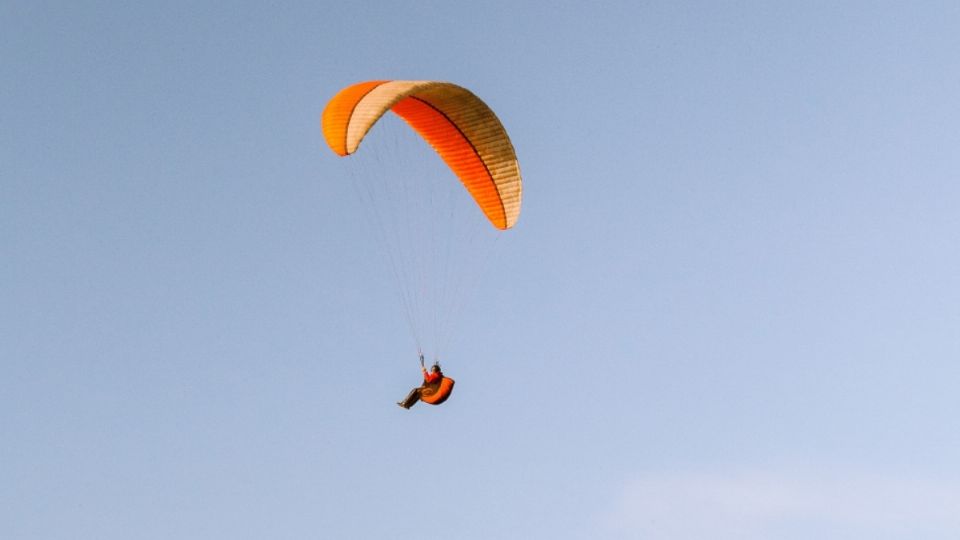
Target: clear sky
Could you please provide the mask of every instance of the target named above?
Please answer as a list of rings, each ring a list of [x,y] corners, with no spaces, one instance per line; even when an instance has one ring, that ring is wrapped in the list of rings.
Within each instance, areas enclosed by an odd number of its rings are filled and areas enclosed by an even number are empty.
[[[960,6],[955,2],[228,2],[13,2],[0,3],[0,537],[7,539],[601,538],[606,539],[954,539],[960,536],[960,54]],[[342,86],[367,79],[440,79],[468,86],[496,111],[511,134],[524,174],[524,209],[468,313],[468,330],[444,362],[458,387],[446,405],[403,410],[393,405],[420,377],[407,330],[342,165],[323,143],[318,121],[325,102]]]

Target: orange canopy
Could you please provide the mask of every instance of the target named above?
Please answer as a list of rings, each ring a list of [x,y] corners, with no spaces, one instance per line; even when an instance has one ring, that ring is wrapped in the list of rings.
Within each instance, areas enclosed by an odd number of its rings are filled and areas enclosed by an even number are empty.
[[[521,177],[515,151],[503,126],[490,108],[470,91],[452,83],[432,81],[367,81],[344,88],[329,101],[322,115],[322,130],[327,143],[336,154],[344,156],[354,153],[369,130],[390,109],[401,117],[432,146],[461,181],[491,223],[499,229],[508,229],[514,225],[520,213],[522,190]]]

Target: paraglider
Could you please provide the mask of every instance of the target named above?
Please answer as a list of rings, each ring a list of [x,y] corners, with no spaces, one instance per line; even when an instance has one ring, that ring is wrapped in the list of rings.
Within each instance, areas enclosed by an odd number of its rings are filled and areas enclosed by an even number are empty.
[[[426,142],[448,167],[445,173],[430,163],[428,172],[398,173],[400,163],[388,162],[382,171],[358,173],[355,184],[372,209],[372,223],[378,228],[386,258],[399,282],[399,296],[419,351],[428,346],[435,357],[439,357],[474,282],[490,261],[493,248],[480,246],[516,224],[521,209],[522,183],[516,153],[506,131],[494,112],[472,92],[449,82],[376,80],[358,83],[340,90],[327,104],[322,114],[322,130],[327,145],[340,157],[353,155],[374,128],[383,124],[386,113],[393,112],[422,142]],[[454,380],[444,377],[437,363],[428,373],[419,354],[425,382],[398,405],[408,408],[418,400],[433,404],[443,403],[451,393]],[[476,218],[474,210],[454,208],[463,190],[445,178],[431,184],[430,177],[451,172],[465,189],[470,204],[479,209],[489,225]],[[407,154],[392,155],[378,147],[372,161],[406,161]],[[447,195],[438,192],[455,185],[460,192]]]
[[[421,352],[420,357],[421,369],[424,381],[422,385],[411,390],[404,400],[396,403],[407,410],[418,402],[416,401],[422,401],[429,404],[438,405],[447,400],[451,393],[455,384],[454,380],[444,376],[438,362],[434,363],[429,371],[425,368],[423,355]]]

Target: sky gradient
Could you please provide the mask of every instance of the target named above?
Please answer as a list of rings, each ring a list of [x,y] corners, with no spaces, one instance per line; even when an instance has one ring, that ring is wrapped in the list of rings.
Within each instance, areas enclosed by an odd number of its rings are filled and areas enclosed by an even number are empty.
[[[334,538],[955,539],[960,533],[960,182],[960,6],[951,2],[606,2],[413,2],[169,3],[146,5],[12,1],[0,5],[0,537],[7,539]],[[499,245],[494,278],[482,282],[444,367],[458,384],[447,404],[404,411],[394,405],[419,378],[414,349],[356,193],[320,134],[319,113],[339,88],[368,79],[444,79],[471,89],[496,111],[512,137],[524,177],[524,207],[518,224]]]

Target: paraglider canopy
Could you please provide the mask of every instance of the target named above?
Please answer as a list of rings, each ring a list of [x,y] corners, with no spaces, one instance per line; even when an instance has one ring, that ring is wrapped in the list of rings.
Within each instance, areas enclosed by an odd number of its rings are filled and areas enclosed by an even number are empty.
[[[354,153],[371,127],[389,110],[400,116],[431,145],[460,180],[491,223],[499,229],[507,229],[513,226],[519,216],[522,196],[522,183],[515,151],[505,129],[491,109],[469,90],[448,82],[428,81],[367,81],[344,88],[329,101],[322,115],[322,129],[327,143],[334,152],[343,157]]]

